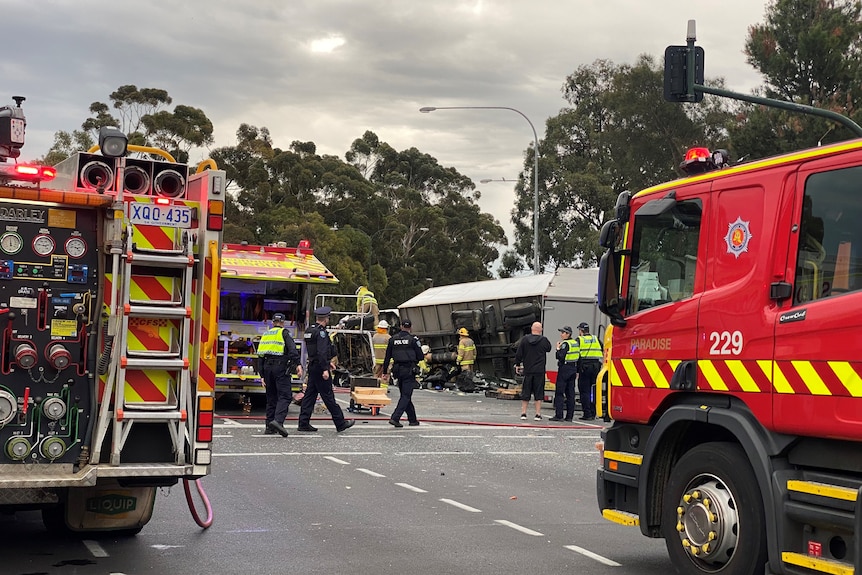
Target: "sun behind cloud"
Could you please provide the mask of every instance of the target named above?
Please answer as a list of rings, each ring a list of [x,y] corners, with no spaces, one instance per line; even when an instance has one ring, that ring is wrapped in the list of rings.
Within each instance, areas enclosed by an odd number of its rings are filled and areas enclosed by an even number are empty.
[[[321,53],[331,53],[345,44],[346,40],[340,36],[331,35],[325,38],[321,38],[311,41],[310,48],[312,52]]]

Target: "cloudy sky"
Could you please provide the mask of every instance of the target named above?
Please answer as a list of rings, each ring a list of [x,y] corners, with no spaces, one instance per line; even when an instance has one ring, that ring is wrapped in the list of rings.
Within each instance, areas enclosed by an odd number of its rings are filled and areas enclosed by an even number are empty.
[[[241,122],[269,128],[276,146],[286,148],[294,140],[315,142],[318,152],[343,157],[351,142],[369,129],[397,150],[415,147],[474,180],[482,194],[479,206],[499,219],[512,240],[510,214],[514,199],[513,185],[503,182],[479,183],[481,179],[516,179],[534,134],[523,117],[509,110],[444,110],[420,115],[421,106],[505,106],[522,111],[543,138],[545,121],[565,106],[560,90],[567,74],[598,59],[630,64],[643,52],[660,59],[667,44],[684,44],[687,20],[697,20],[698,43],[706,52],[706,76],[726,78],[728,89],[747,92],[761,84],[761,77],[746,63],[742,51],[748,27],[764,20],[767,0],[725,0],[719,3],[684,0],[242,0],[3,0],[3,54],[0,60],[0,105],[11,104],[13,95],[26,96],[27,138],[21,159],[37,158],[49,150],[55,131],[78,129],[93,101],[108,102],[109,93],[126,84],[167,90],[175,103],[201,108],[214,123],[216,146],[232,145]]]

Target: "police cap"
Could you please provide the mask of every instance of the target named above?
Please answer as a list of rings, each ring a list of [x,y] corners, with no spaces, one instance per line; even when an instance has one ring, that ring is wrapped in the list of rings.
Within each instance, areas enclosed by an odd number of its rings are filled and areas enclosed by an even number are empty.
[[[275,322],[284,322],[285,320],[285,315],[281,313],[274,313],[272,317],[272,321]]]
[[[558,329],[559,332],[564,333],[573,334],[572,328],[569,326],[562,326],[564,327]]]
[[[316,316],[321,318],[323,317],[327,317],[332,313],[332,308],[328,306],[323,306],[315,309],[314,312]]]
[[[410,328],[412,327],[412,323],[411,320],[407,319],[405,319],[401,321],[401,326],[403,327]]]
[[[585,322],[581,322],[578,326],[578,329],[586,331],[589,331],[589,324]]]

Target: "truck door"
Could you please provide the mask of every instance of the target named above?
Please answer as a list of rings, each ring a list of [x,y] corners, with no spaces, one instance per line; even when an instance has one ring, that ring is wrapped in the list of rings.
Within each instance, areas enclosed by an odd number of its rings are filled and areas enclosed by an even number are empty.
[[[611,415],[638,421],[647,421],[671,391],[670,383],[676,369],[685,361],[694,367],[697,345],[697,316],[704,278],[702,255],[706,250],[707,208],[710,183],[706,182],[679,188],[665,194],[659,193],[632,200],[631,255],[627,259],[623,280],[627,325],[614,328],[612,364],[609,380],[614,389],[611,395]]]
[[[775,319],[776,346],[773,382],[774,388],[774,425],[778,432],[850,439],[858,439],[862,434],[862,363],[859,352],[862,300],[862,205],[858,200],[862,177],[862,151],[849,154],[807,162],[799,168],[793,207],[793,232],[789,234],[789,252],[786,274],[793,287],[792,295]]]

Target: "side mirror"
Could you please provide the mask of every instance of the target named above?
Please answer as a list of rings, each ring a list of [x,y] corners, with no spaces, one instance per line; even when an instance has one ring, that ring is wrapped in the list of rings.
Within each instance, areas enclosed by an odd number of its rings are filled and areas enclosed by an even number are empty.
[[[599,242],[600,246],[606,249],[611,249],[616,246],[620,228],[620,223],[617,219],[606,221],[600,232]]]

